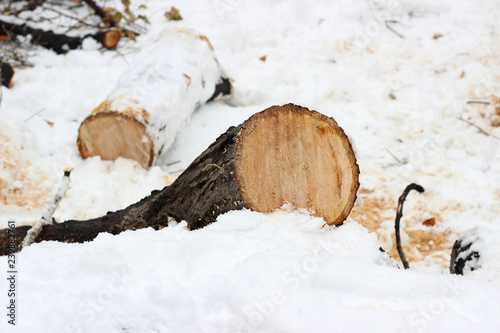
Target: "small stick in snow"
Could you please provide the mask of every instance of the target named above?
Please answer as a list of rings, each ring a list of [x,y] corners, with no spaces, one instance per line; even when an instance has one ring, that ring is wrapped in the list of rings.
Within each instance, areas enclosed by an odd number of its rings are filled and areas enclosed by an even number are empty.
[[[180,163],[182,161],[180,160],[176,160],[178,161],[171,162],[164,164],[167,166],[169,166]]]
[[[500,138],[488,132],[477,125],[461,117],[456,117],[457,119],[462,121],[474,127],[484,134],[488,136],[490,136],[495,139],[500,141]]]
[[[487,101],[468,101],[465,103],[470,104],[483,104],[488,105],[491,103]]]
[[[399,37],[403,39],[404,39],[404,36],[399,33],[390,26],[389,23],[399,23],[398,21],[394,20],[385,20],[384,23],[387,28]]]
[[[46,110],[44,108],[42,109],[37,112],[33,114],[29,117],[24,120],[24,122],[27,122],[28,121],[37,115]]]
[[[64,169],[64,176],[51,202],[44,208],[43,213],[41,219],[36,222],[28,231],[26,235],[21,244],[21,248],[25,248],[33,243],[41,231],[44,226],[50,224],[50,221],[54,213],[57,208],[60,201],[65,195],[69,184],[69,177],[72,169]]]
[[[399,197],[397,209],[397,213],[395,221],[395,230],[397,249],[402,262],[405,269],[408,269],[409,267],[408,261],[406,259],[401,245],[400,230],[400,221],[403,215],[403,205],[406,198],[408,194],[411,190],[416,190],[421,193],[424,192],[424,188],[418,184],[412,183],[407,186],[401,196]]]
[[[399,165],[407,164],[408,162],[405,160],[403,160],[403,161],[399,159],[387,148],[385,148],[386,152],[397,161]]]

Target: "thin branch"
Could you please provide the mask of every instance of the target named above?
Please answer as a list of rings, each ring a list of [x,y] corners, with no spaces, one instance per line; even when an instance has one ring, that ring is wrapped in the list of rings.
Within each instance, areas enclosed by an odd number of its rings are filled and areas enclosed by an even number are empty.
[[[61,16],[66,17],[70,19],[74,20],[80,24],[84,26],[93,27],[93,28],[97,28],[100,26],[97,24],[91,24],[75,16],[70,15],[59,10],[51,7],[44,6],[45,11],[46,10],[51,11]],[[52,21],[54,19],[52,19],[48,21]]]
[[[424,188],[418,184],[412,183],[407,186],[402,194],[399,198],[398,202],[397,211],[395,222],[395,230],[397,249],[402,262],[405,269],[409,268],[408,262],[405,256],[401,245],[400,230],[400,221],[403,215],[403,205],[405,200],[407,196],[411,190],[415,190],[421,193],[424,192]]]
[[[457,119],[462,121],[474,127],[484,134],[488,136],[490,136],[495,139],[500,141],[500,138],[488,132],[477,125],[461,117],[456,117]]]
[[[491,102],[483,101],[468,101],[465,103],[470,104],[482,104],[489,105],[490,103]]]
[[[407,164],[403,161],[402,161],[395,156],[388,148],[385,148],[386,152],[391,156],[400,164]]]
[[[44,208],[41,219],[36,222],[28,231],[21,244],[21,248],[27,247],[33,243],[41,232],[43,227],[49,224],[55,211],[58,207],[59,203],[64,197],[67,191],[69,184],[69,180],[71,169],[64,169],[64,176],[53,198],[49,204]]]
[[[389,23],[399,23],[399,21],[393,20],[385,20],[384,23],[387,28],[399,37],[403,39],[404,39],[404,36],[399,33],[390,26]]]
[[[107,15],[107,13],[92,0],[82,0],[92,9],[93,9],[96,14],[97,15],[102,19],[106,17]]]
[[[180,160],[176,160],[178,161],[171,162],[164,164],[167,166],[169,166],[180,163],[182,161]]]
[[[46,108],[42,108],[42,109],[35,113],[30,116],[23,121],[26,122],[28,121],[37,115],[46,110],[44,109]]]

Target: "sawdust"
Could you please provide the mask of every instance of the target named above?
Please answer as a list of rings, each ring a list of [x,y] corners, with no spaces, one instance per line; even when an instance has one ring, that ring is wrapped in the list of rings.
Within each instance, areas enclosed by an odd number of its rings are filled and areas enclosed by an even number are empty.
[[[442,220],[441,213],[433,209],[426,213],[431,215],[435,222],[434,226],[427,226],[423,224],[428,218],[406,218],[402,232],[408,235],[408,240],[403,242],[403,247],[406,257],[410,264],[422,262],[432,258],[435,262],[439,262],[443,268],[448,268],[449,264],[449,258],[454,239],[453,235],[448,231],[443,231],[439,224]],[[379,241],[385,240],[384,250],[393,258],[400,261],[396,246],[394,226],[394,220],[396,215],[397,201],[400,194],[391,194],[386,190],[378,188],[376,192],[361,188],[359,193],[363,199],[363,204],[355,206],[350,214],[350,218],[366,227],[369,231],[377,234]],[[380,226],[385,222],[390,223],[391,228],[385,228]],[[449,207],[441,207],[446,210]]]
[[[425,261],[428,257],[433,257],[446,269],[449,267],[449,263],[452,246],[453,246],[454,238],[450,237],[449,233],[441,233],[436,231],[431,228],[426,228],[426,230],[418,229],[408,229],[404,231],[408,236],[408,241],[402,244],[405,256],[410,264]],[[390,249],[386,249],[386,252],[392,257],[399,261],[400,261],[399,255],[397,251],[396,245],[395,235],[391,235],[393,245]]]
[[[364,226],[371,232],[376,232],[380,227],[381,223],[385,221],[393,214],[390,210],[396,208],[396,204],[394,199],[385,195],[377,195],[372,191],[361,188],[358,193],[362,198],[363,202],[362,206],[357,204],[352,210],[349,217],[351,218]]]
[[[174,182],[175,178],[167,174],[163,175],[162,176],[162,177],[164,181],[164,186],[169,186]]]
[[[50,202],[51,192],[40,184],[49,178],[48,175],[44,174],[35,167],[31,163],[23,154],[23,147],[15,144],[6,136],[0,133],[0,205],[13,205],[22,207],[28,210],[41,208]]]

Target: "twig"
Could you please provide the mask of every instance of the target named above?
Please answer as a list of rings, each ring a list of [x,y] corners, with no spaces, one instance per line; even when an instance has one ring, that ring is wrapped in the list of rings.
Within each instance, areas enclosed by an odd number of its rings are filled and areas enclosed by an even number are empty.
[[[165,164],[167,166],[169,166],[177,164],[181,162],[181,160],[177,160],[177,161],[170,162]]]
[[[460,240],[456,240],[452,248],[452,250],[450,260],[450,264],[449,268],[450,274],[456,274],[456,259],[458,255],[460,248],[461,242]]]
[[[41,219],[36,222],[28,231],[26,235],[21,244],[21,248],[24,248],[32,244],[38,236],[45,225],[50,224],[50,221],[54,213],[57,208],[60,201],[65,196],[67,189],[69,185],[69,177],[72,169],[64,169],[64,176],[51,202],[44,208],[43,213]]]
[[[390,151],[389,150],[388,148],[385,148],[386,152],[390,155],[400,164],[406,164],[406,163],[400,160]]]
[[[395,221],[395,230],[397,249],[402,262],[405,269],[409,268],[408,262],[405,256],[401,245],[400,230],[400,221],[403,215],[403,205],[405,200],[407,196],[411,190],[415,190],[421,193],[424,192],[424,188],[418,184],[412,183],[407,186],[401,196],[399,197],[397,209],[397,213]]]
[[[389,23],[399,23],[398,21],[394,20],[385,20],[384,23],[387,28],[399,37],[403,39],[404,39],[404,36],[399,33],[390,26]]]
[[[491,102],[483,101],[468,101],[465,103],[470,104],[482,104],[489,105],[490,103]]]
[[[35,113],[29,117],[24,120],[24,122],[26,122],[31,119],[45,110],[44,108],[39,111]]]
[[[500,141],[500,138],[488,132],[477,125],[461,117],[455,117],[458,119],[474,127],[484,134],[488,136],[490,136],[495,139]]]
[[[51,11],[61,16],[74,20],[80,24],[87,27],[97,28],[100,26],[96,24],[92,24],[84,21],[85,17],[84,19],[81,19],[77,17],[63,12],[59,10],[52,7],[44,6],[44,9],[50,11]],[[49,21],[51,21],[58,17],[54,17],[53,19],[49,19]],[[71,29],[67,30],[70,31]]]
[[[96,14],[97,15],[102,19],[109,15],[108,14],[92,0],[82,0],[92,9],[93,9]],[[113,24],[115,23],[113,22],[109,22]]]

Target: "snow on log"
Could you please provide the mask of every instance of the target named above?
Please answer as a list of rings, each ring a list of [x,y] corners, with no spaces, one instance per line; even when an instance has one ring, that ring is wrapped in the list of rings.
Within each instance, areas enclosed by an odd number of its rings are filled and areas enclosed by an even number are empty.
[[[359,170],[350,142],[343,131],[332,118],[300,106],[289,104],[282,106],[274,106],[254,115],[238,127],[231,127],[199,156],[191,164],[172,184],[159,191],[153,191],[150,196],[120,211],[110,212],[105,216],[85,221],[70,221],[45,226],[35,241],[52,240],[68,242],[83,242],[92,240],[101,232],[117,234],[123,231],[149,227],[157,229],[167,226],[170,218],[180,221],[185,220],[191,230],[203,227],[215,221],[221,213],[246,208],[261,212],[270,212],[287,204],[308,210],[315,216],[323,217],[329,225],[340,225],[345,220],[354,204],[358,187]],[[6,254],[8,241],[7,232],[3,229],[0,233],[0,254]],[[15,230],[16,242],[25,236],[27,228],[21,227]]]
[[[215,98],[219,93],[228,94],[230,89],[229,81],[224,77],[211,45],[207,38],[190,30],[180,29],[167,29],[153,40],[147,43],[148,47],[139,52],[129,69],[122,75],[117,86],[99,106],[81,123],[77,142],[81,156],[85,158],[98,155],[103,159],[112,160],[121,157],[137,160],[143,167],[151,166],[155,158],[169,147],[173,142],[176,134],[187,121],[195,109],[202,104]]]

